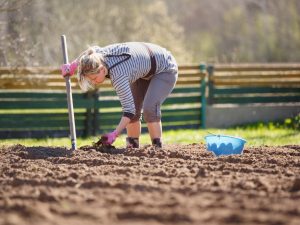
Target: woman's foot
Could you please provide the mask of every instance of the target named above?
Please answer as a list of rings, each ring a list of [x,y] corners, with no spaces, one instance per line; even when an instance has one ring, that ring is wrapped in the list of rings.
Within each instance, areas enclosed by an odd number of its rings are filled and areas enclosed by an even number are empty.
[[[126,148],[139,148],[139,138],[127,137],[126,140]]]
[[[161,138],[154,138],[152,141],[152,145],[155,147],[160,148],[162,148],[162,145]]]

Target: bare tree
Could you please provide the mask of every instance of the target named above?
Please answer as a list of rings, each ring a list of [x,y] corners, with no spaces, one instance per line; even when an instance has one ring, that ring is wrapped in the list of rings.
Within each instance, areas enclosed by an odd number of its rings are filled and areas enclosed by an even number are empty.
[[[26,41],[25,37],[21,33],[21,29],[19,28],[23,25],[24,17],[22,10],[25,6],[29,5],[33,0],[12,0],[10,1],[6,0],[2,0],[0,3],[0,18],[1,26],[0,31],[1,35],[0,50],[0,66],[18,66],[27,64],[26,60],[28,57],[28,53],[29,53],[24,44]]]

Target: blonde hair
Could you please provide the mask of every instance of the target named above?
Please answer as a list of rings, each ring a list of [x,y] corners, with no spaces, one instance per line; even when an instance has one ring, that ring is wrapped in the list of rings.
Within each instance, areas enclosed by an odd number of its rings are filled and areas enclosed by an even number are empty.
[[[85,51],[77,58],[78,64],[77,76],[80,88],[85,91],[95,89],[95,85],[88,79],[84,75],[98,73],[99,71],[100,66],[103,65],[103,57],[101,53],[97,53],[95,49],[96,48],[90,47]]]

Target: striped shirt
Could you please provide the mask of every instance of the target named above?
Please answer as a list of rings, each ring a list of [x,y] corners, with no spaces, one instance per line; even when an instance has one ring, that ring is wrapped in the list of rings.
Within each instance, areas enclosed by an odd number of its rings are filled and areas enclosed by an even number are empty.
[[[130,84],[141,78],[145,77],[151,69],[151,63],[149,53],[146,47],[142,43],[136,42],[128,42],[126,43],[122,43],[110,45],[102,48],[95,46],[96,52],[102,54],[104,58],[104,62],[108,68],[111,81],[114,88],[120,100],[124,117],[125,116],[132,118],[135,114],[135,108],[134,101],[131,90]],[[156,60],[156,70],[155,74],[158,74],[162,72],[177,72],[178,70],[177,64],[174,58],[169,51],[157,45],[149,43],[145,43],[152,51]]]

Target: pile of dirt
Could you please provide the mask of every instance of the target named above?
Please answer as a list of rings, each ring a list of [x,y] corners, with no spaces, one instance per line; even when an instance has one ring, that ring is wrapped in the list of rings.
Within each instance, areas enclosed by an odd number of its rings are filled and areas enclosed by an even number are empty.
[[[201,144],[189,145],[168,145],[161,149],[155,149],[151,146],[144,146],[139,149],[98,148],[94,146],[84,146],[73,152],[65,148],[55,147],[26,147],[21,145],[7,146],[0,147],[0,224],[73,224],[212,224],[300,224],[300,146],[295,146],[270,147],[266,146],[256,147],[246,147],[242,155],[216,157]]]

